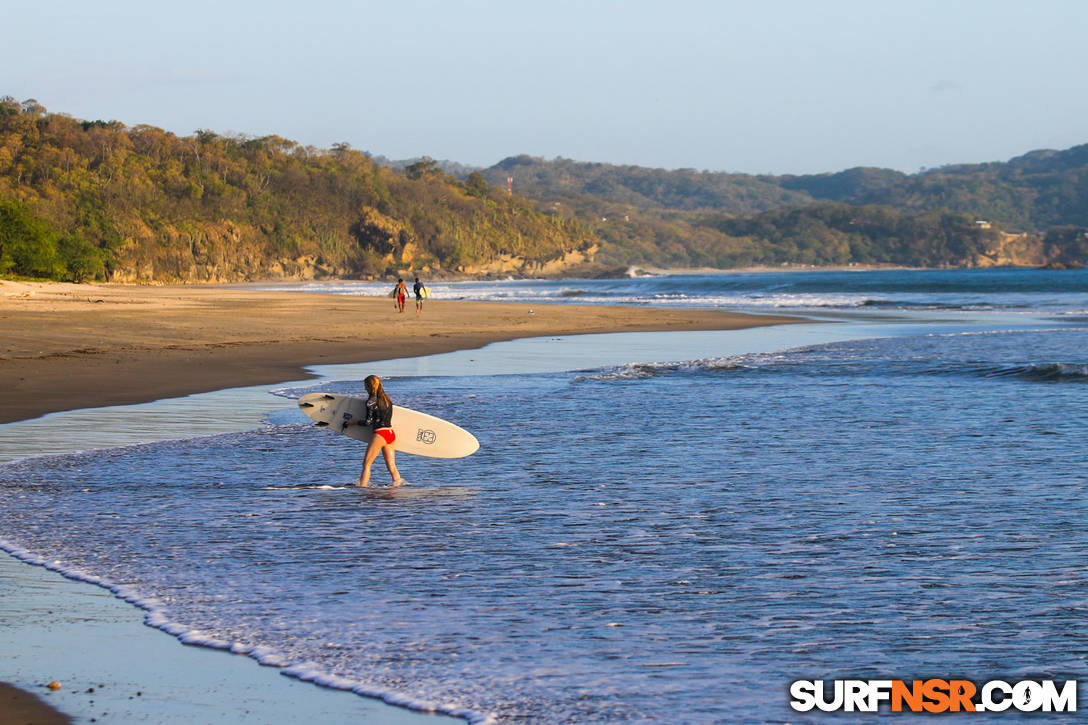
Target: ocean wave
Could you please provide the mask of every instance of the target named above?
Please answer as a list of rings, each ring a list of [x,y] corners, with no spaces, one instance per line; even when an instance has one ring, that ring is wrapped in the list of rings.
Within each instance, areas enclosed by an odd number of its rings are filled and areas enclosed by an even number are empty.
[[[1088,383],[1088,364],[1047,363],[1011,365],[1007,364],[969,364],[963,363],[934,367],[918,362],[865,361],[861,360],[834,363],[818,362],[803,364],[799,361],[781,361],[765,364],[710,360],[694,361],[662,363],[632,363],[577,377],[574,382],[590,382],[629,381],[680,375],[702,375],[730,373],[761,374],[777,374],[790,373],[803,376],[838,377],[968,376],[997,379],[1017,379],[1031,381],[1057,383]]]
[[[796,294],[784,293],[772,294],[756,293],[725,296],[712,296],[696,299],[687,299],[689,303],[704,303],[719,307],[774,308],[817,308],[850,309],[864,306],[866,301],[863,297],[849,294]]]
[[[676,362],[650,362],[628,363],[579,375],[574,378],[574,382],[637,380],[681,374],[694,375],[709,373],[722,373],[756,371],[761,369],[757,363],[746,362],[740,357],[733,358],[713,358]]]
[[[913,355],[907,350],[899,350],[897,355],[888,355],[887,347],[903,340],[884,339],[810,346],[774,353],[763,353],[668,362],[633,362],[592,371],[584,371],[574,379],[574,383],[628,381],[678,376],[723,375],[794,375],[802,377],[891,378],[901,377],[956,376],[1055,383],[1088,383],[1088,364],[1050,361],[994,360],[949,360],[935,364],[929,354]],[[979,331],[927,337],[966,337],[983,335],[1010,336],[1009,332]],[[914,345],[927,338],[919,338]]]
[[[974,372],[979,376],[985,378],[1016,378],[1026,380],[1046,382],[1066,382],[1081,383],[1088,382],[1088,364],[1044,363],[1038,364],[984,366],[979,368]]]
[[[971,330],[952,332],[928,333],[923,337],[927,338],[947,338],[993,336],[1002,336],[1006,337],[1016,334],[1063,334],[1088,332],[1088,327],[1062,326],[1064,327],[1036,328],[1029,330],[1013,331],[1002,329]]]
[[[887,309],[913,311],[981,311],[1026,309],[1028,307],[1021,303],[1010,304],[1012,303],[1001,304],[987,301],[955,302],[915,301],[895,299],[865,299],[860,306]]]
[[[966,312],[999,311],[1048,311],[1060,314],[1083,314],[1088,297],[1083,286],[1083,275],[1041,275],[1032,271],[951,271],[830,271],[696,274],[645,276],[631,268],[626,277],[611,279],[432,281],[431,288],[434,299],[563,304],[620,304],[671,307],[727,307],[741,309],[863,309]],[[385,296],[391,287],[391,282],[322,281],[279,285],[273,288],[346,295]]]

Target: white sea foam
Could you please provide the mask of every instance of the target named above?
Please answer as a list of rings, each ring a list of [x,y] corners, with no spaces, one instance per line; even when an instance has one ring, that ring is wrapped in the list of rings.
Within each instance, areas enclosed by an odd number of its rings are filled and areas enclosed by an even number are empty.
[[[52,560],[34,553],[0,536],[0,548],[12,556],[30,564],[41,566],[71,579],[102,587],[121,599],[145,611],[145,624],[175,637],[184,644],[229,652],[250,657],[265,666],[280,668],[281,673],[292,678],[381,700],[389,704],[425,713],[442,714],[463,718],[476,725],[487,725],[495,721],[492,716],[453,704],[440,703],[429,700],[412,697],[394,689],[331,674],[312,662],[292,663],[289,657],[273,647],[249,645],[227,641],[196,628],[185,626],[168,617],[167,603],[156,597],[143,595],[134,587],[117,584],[107,579],[66,564],[63,560]]]
[[[786,359],[789,354],[804,354],[808,348],[799,348],[782,353],[757,353],[731,356],[703,358],[683,361],[633,362],[611,367],[589,374],[580,374],[575,382],[598,381],[637,380],[672,374],[715,372],[741,372],[759,369],[763,366]]]
[[[520,283],[461,283],[445,285],[431,285],[433,300],[448,299],[471,301],[488,301],[584,304],[612,304],[649,305],[667,307],[740,307],[763,308],[858,308],[872,303],[872,298],[859,294],[822,294],[757,292],[746,294],[699,294],[680,291],[663,293],[648,291],[637,293],[610,292],[605,294],[577,286],[542,287]],[[297,291],[358,296],[384,297],[388,291],[385,286],[372,283],[340,283],[336,284],[311,284],[274,288]]]
[[[593,280],[524,280],[437,282],[430,283],[433,299],[582,304],[623,304],[671,307],[721,307],[743,309],[851,309],[864,307],[925,311],[943,310],[973,312],[997,310],[1032,313],[1048,310],[1058,314],[1083,314],[1088,297],[1074,277],[1055,279],[981,271],[973,273],[960,271],[883,273],[847,272],[796,272],[753,274],[695,274],[648,277],[635,276],[633,267],[625,278]],[[386,296],[393,282],[342,282],[305,282],[276,288],[347,295]]]

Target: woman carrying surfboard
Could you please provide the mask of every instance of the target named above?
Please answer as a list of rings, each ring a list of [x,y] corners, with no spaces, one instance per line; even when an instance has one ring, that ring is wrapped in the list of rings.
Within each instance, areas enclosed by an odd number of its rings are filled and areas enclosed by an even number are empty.
[[[400,475],[395,463],[395,434],[392,428],[393,403],[385,392],[380,378],[372,374],[363,380],[368,396],[366,407],[366,415],[364,419],[355,421],[357,425],[373,427],[374,434],[368,445],[364,460],[364,464],[358,485],[367,488],[371,475],[371,468],[380,451],[383,455],[386,465],[393,480],[393,486],[401,486],[407,483]]]

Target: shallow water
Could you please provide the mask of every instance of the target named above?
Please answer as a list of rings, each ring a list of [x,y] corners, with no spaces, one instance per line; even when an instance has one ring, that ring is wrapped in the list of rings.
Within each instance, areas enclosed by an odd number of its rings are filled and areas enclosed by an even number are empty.
[[[7,541],[66,570],[107,582],[153,610],[153,621],[193,642],[233,647],[306,678],[481,720],[551,722],[622,721],[731,722],[799,719],[788,708],[787,684],[797,678],[945,676],[1084,679],[1088,654],[1080,633],[1088,607],[1084,432],[1088,419],[1088,330],[1040,323],[1037,330],[963,330],[837,342],[777,352],[659,360],[562,373],[393,378],[387,385],[397,404],[439,413],[475,432],[483,447],[475,456],[454,462],[401,456],[409,489],[354,490],[361,445],[307,425],[287,398],[259,430],[16,462],[0,467],[0,516]],[[348,380],[317,387],[359,393],[361,382]],[[289,398],[313,388],[279,391]]]

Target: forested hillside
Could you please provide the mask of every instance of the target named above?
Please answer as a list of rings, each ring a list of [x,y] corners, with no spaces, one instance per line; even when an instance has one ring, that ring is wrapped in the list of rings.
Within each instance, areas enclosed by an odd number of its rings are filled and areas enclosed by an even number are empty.
[[[1088,144],[1062,151],[1036,151],[1006,162],[950,166],[909,176],[886,170],[868,169],[852,169],[836,174],[794,177],[779,177],[779,183],[785,188],[806,192],[815,198],[858,204],[882,204],[904,211],[947,209],[975,215],[1018,231],[1040,233],[1052,227],[1067,225],[1088,226]]]
[[[756,264],[890,264],[920,266],[969,266],[999,264],[1084,264],[1083,235],[1075,232],[1088,226],[1088,145],[1059,152],[1034,152],[1005,163],[957,166],[910,175],[892,170],[860,167],[836,173],[801,176],[762,176],[619,166],[558,159],[551,161],[524,156],[511,157],[482,172],[494,186],[512,181],[515,192],[532,197],[541,209],[568,218],[585,220],[604,240],[599,258],[610,263],[643,262],[660,265],[729,267]]]
[[[507,158],[482,173],[494,185],[505,185],[511,176],[517,192],[538,200],[557,200],[579,208],[603,208],[601,204],[622,204],[641,209],[712,210],[744,217],[780,208],[802,206],[821,201],[836,201],[856,205],[881,204],[904,213],[950,211],[997,223],[1008,231],[1041,233],[1052,227],[1066,225],[1088,226],[1088,144],[1061,151],[1036,151],[1006,162],[944,167],[911,175],[892,170],[860,167],[834,173],[797,176],[757,176],[704,171],[651,169],[557,159],[551,161],[525,156]]]
[[[596,238],[582,223],[540,213],[525,199],[494,189],[478,178],[464,184],[425,161],[413,164],[402,174],[383,167],[345,144],[323,151],[278,137],[226,137],[204,130],[184,138],[151,126],[80,120],[48,112],[36,103],[0,99],[0,273],[80,280],[232,281],[257,278],[371,277],[412,269],[426,273],[539,273],[590,257]]]
[[[659,208],[681,210],[716,209],[735,214],[752,214],[784,206],[794,206],[812,202],[810,195],[793,191],[750,175],[704,172],[691,169],[669,170],[571,161],[567,159],[544,160],[523,155],[506,159],[482,172],[491,184],[506,186],[508,178],[514,178],[514,192],[536,199],[545,197],[565,200],[577,206],[584,197],[642,208]]]
[[[1088,239],[1080,228],[1066,228],[1064,233],[1045,236],[1007,234],[996,228],[979,225],[971,216],[946,212],[907,214],[879,205],[858,206],[829,202],[801,207],[779,209],[744,218],[717,213],[676,212],[648,213],[634,211],[597,220],[597,231],[602,239],[598,260],[617,264],[633,258],[658,267],[699,267],[730,268],[752,266],[811,265],[815,266],[880,265],[931,267],[965,267],[1009,265],[1077,264],[1088,258]]]
[[[731,267],[758,265],[824,265],[879,264],[916,266],[1079,265],[1088,260],[1088,145],[1059,152],[1034,152],[1008,162],[951,167],[912,175],[884,169],[858,168],[832,174],[797,176],[757,176],[511,157],[482,172],[426,158],[394,162],[355,151],[345,143],[321,150],[278,137],[223,136],[206,130],[183,137],[151,126],[76,119],[6,97],[0,99],[0,274],[76,280],[159,281],[237,281],[250,279],[369,278],[417,272],[429,277],[597,274],[631,265]]]

